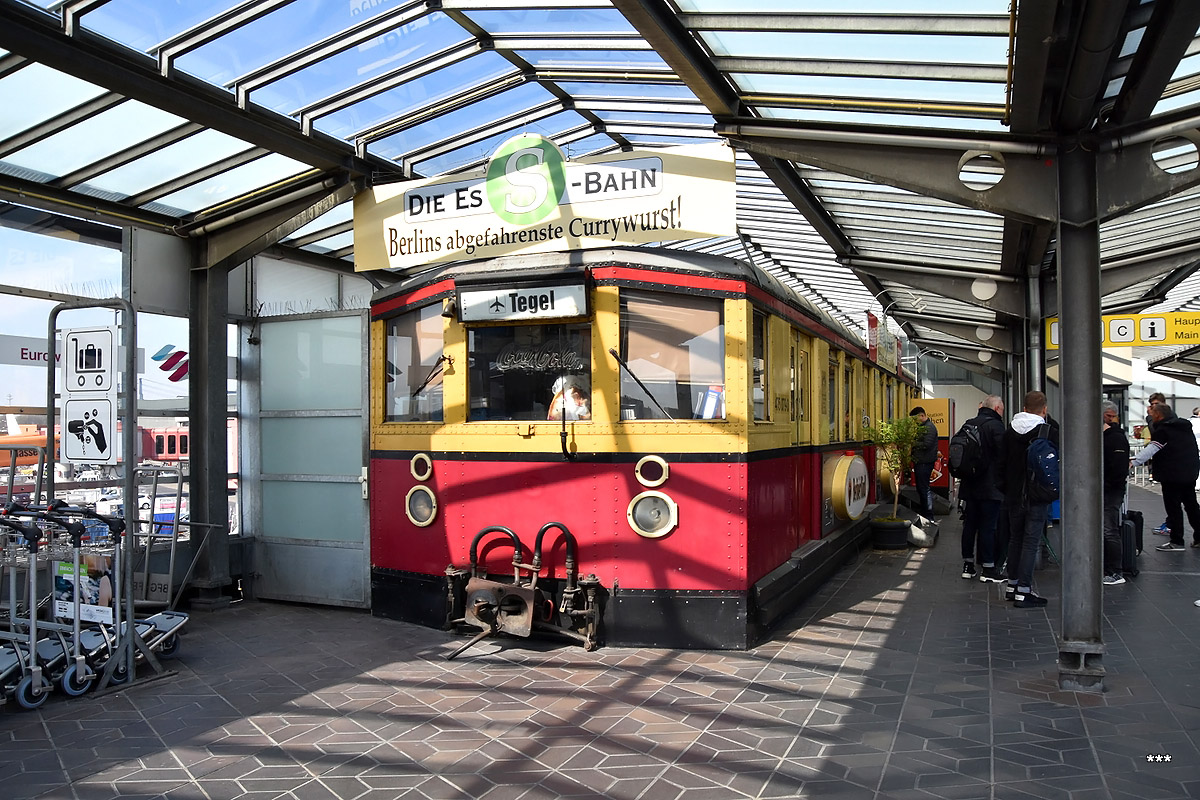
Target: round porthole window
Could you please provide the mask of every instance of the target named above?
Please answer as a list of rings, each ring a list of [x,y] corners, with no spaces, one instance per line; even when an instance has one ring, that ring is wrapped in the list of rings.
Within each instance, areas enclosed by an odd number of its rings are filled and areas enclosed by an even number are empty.
[[[423,527],[430,525],[435,520],[437,509],[437,503],[435,495],[430,488],[421,484],[410,489],[406,497],[405,508],[407,518],[416,526]]]
[[[420,481],[425,481],[431,476],[433,468],[432,459],[427,453],[416,453],[410,461],[410,470],[413,477]]]
[[[633,497],[628,507],[627,516],[631,528],[641,536],[648,538],[659,538],[671,532],[678,525],[678,507],[675,501],[663,492],[650,490]]]
[[[635,477],[641,485],[652,488],[662,485],[669,478],[669,465],[662,457],[655,455],[646,455],[635,464]]]

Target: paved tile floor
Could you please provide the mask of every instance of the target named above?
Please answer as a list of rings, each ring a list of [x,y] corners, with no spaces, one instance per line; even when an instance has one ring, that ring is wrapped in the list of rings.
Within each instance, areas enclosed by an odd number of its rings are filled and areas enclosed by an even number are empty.
[[[1105,695],[1059,692],[1055,659],[1061,610],[1058,568],[1048,562],[1037,579],[1049,608],[1014,610],[990,585],[960,580],[958,519],[943,518],[941,540],[934,548],[890,553],[864,551],[765,642],[747,653],[605,648],[593,653],[526,640],[484,643],[450,663],[443,657],[462,641],[435,631],[342,610],[248,602],[218,613],[193,615],[173,675],[76,701],[56,696],[34,713],[10,703],[0,709],[0,797],[99,800],[116,797],[229,800],[244,798],[387,798],[729,800],[744,798],[1200,798],[1200,621],[1200,548],[1172,554],[1152,551],[1162,539],[1149,533],[1138,579],[1104,591]],[[1152,527],[1162,518],[1159,497],[1136,487],[1131,500]]]

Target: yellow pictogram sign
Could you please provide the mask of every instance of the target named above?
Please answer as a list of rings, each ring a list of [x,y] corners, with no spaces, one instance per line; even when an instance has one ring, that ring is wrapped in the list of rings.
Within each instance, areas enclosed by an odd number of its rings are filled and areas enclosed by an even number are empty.
[[[1200,345],[1200,312],[1173,312],[1158,314],[1126,315],[1107,315],[1102,317],[1102,347],[1150,346],[1157,345]],[[1059,349],[1059,322],[1057,318],[1047,318],[1045,332],[1046,350]]]

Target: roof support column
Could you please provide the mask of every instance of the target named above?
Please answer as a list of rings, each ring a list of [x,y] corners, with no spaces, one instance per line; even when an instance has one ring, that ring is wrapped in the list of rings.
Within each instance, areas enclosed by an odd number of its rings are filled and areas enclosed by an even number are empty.
[[[230,584],[228,515],[227,376],[228,275],[225,269],[192,269],[190,290],[191,322],[189,328],[190,369],[189,392],[190,422],[190,508],[193,541],[204,541],[197,558],[195,573],[189,584],[200,591],[192,601],[193,607],[215,610],[230,603],[223,588]]]
[[[1042,341],[1044,325],[1041,281],[1036,271],[1027,278],[1026,299],[1027,309],[1024,336],[1026,345],[1024,357],[1025,377],[1025,391],[1044,391],[1045,361]]]
[[[1059,643],[1059,684],[1062,689],[1076,691],[1103,691],[1105,670],[1102,663],[1101,612],[1102,529],[1102,466],[1101,383],[1100,246],[1095,152],[1080,146],[1059,151],[1059,201],[1060,205],[1058,279],[1060,369],[1063,396],[1062,423],[1062,633]]]

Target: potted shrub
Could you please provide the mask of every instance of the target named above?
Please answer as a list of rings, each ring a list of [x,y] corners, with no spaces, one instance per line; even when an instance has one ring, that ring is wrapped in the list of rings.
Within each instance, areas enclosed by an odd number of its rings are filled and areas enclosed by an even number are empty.
[[[867,434],[875,444],[877,463],[882,462],[889,469],[893,500],[891,514],[872,517],[870,523],[874,546],[883,549],[900,549],[908,546],[912,520],[899,516],[900,485],[904,471],[911,461],[912,450],[921,435],[921,425],[916,417],[904,416],[868,429]]]

